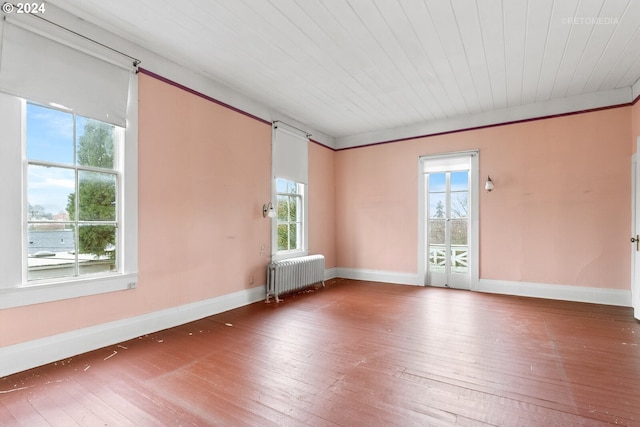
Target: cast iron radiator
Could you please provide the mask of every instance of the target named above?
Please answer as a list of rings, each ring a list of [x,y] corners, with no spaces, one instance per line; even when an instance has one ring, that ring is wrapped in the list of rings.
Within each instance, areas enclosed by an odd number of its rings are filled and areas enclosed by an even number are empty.
[[[279,295],[293,291],[302,289],[316,283],[322,282],[324,288],[325,259],[323,255],[311,255],[284,260],[273,261],[267,265],[267,290],[266,301],[269,302],[271,296],[275,297],[276,302],[280,302]]]

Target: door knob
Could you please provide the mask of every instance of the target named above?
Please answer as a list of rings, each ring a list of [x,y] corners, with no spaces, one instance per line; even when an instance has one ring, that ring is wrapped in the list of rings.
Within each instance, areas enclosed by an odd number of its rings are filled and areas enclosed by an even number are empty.
[[[630,243],[635,243],[636,245],[636,251],[639,251],[640,253],[640,235],[636,235],[635,237],[631,237],[630,241],[632,242]]]

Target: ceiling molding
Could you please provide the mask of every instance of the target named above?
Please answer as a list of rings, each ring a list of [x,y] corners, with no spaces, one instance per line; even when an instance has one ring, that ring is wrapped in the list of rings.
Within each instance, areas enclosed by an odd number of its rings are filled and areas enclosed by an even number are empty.
[[[549,117],[576,113],[598,109],[628,105],[633,102],[632,92],[631,88],[623,88],[614,90],[559,99],[542,103],[520,106],[450,119],[430,122],[375,132],[354,135],[336,139],[336,146],[337,150],[397,141],[479,128]]]
[[[632,94],[633,102],[636,102],[640,96],[640,79],[638,79],[635,83],[632,88]]]

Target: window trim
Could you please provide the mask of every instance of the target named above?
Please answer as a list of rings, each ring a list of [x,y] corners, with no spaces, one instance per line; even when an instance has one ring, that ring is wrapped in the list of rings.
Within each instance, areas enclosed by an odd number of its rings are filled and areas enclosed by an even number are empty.
[[[11,95],[0,94],[0,126],[9,140],[20,139],[21,144],[4,144],[0,149],[0,179],[4,182],[20,183],[7,193],[8,200],[0,210],[10,235],[0,242],[0,264],[3,274],[0,278],[0,309],[16,307],[137,288],[138,277],[138,101],[138,80],[135,74],[131,73],[129,84],[129,99],[127,109],[127,125],[124,132],[124,149],[118,159],[121,163],[119,189],[122,193],[118,215],[120,223],[118,230],[118,239],[121,243],[120,249],[119,272],[92,277],[88,276],[60,278],[44,282],[29,283],[26,276],[27,266],[26,228],[26,211],[27,207],[26,190],[26,160],[25,123],[26,101]],[[20,102],[19,113],[16,102]]]
[[[308,191],[308,185],[285,178],[274,177],[272,185],[275,203],[274,206],[277,212],[278,195],[289,195],[289,193],[279,193],[277,190],[277,179],[283,179],[290,182],[295,182],[298,187],[296,197],[300,197],[302,210],[301,221],[302,228],[301,235],[301,249],[278,251],[278,220],[277,215],[272,221],[272,261],[293,258],[308,255],[308,199],[307,195]]]

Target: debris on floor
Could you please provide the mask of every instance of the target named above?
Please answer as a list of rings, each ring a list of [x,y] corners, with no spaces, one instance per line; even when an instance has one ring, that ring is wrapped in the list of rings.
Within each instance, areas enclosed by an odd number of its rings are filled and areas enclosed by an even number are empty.
[[[113,353],[105,358],[104,359],[105,361],[111,358],[117,354],[117,351],[114,350]]]

